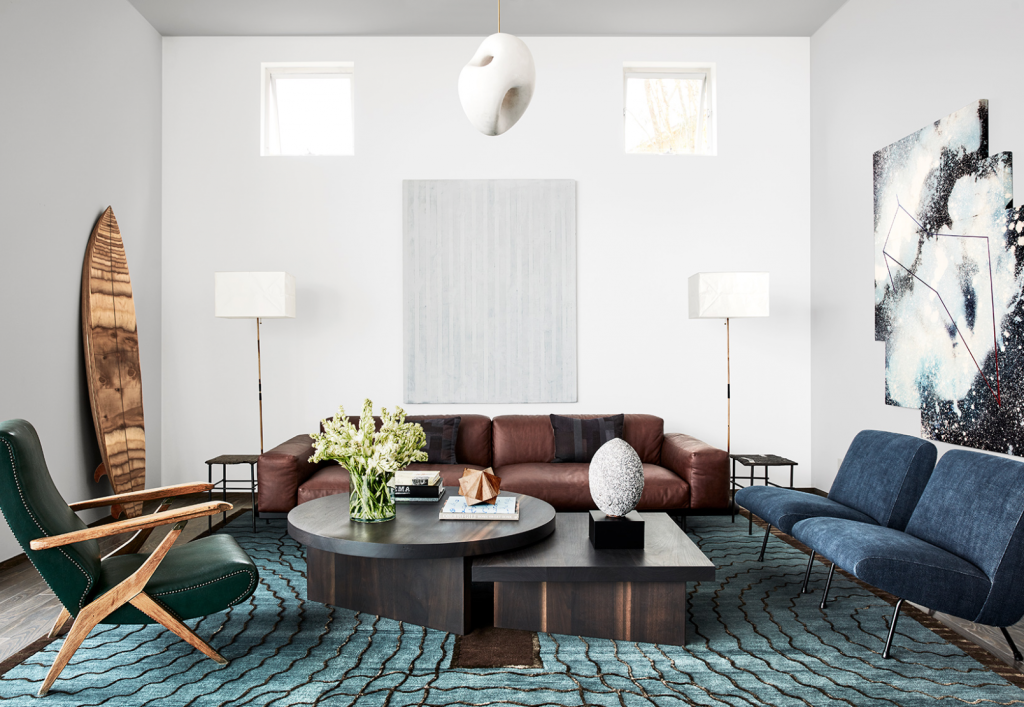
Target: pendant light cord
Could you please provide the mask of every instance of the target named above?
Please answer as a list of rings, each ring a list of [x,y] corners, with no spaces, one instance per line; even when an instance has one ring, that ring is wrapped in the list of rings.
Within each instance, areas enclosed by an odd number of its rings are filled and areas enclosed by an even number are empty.
[[[501,19],[500,0],[498,0],[498,33],[502,32],[501,31],[500,25]]]

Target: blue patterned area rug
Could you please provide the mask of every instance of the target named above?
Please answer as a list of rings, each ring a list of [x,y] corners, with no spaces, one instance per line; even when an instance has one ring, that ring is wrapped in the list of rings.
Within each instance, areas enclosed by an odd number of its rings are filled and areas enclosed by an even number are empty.
[[[684,647],[539,634],[541,668],[466,669],[452,666],[454,635],[305,601],[304,554],[279,520],[253,531],[246,515],[226,527],[249,552],[261,568],[261,585],[251,600],[224,613],[189,623],[231,662],[219,667],[161,627],[104,626],[89,637],[43,702],[33,697],[60,645],[59,639],[12,668],[0,680],[0,698],[5,704],[174,706],[185,705],[384,705],[605,705],[623,707],[646,705],[815,705],[1024,704],[1019,676],[1007,670],[1003,676],[983,664],[985,654],[927,628],[928,618],[919,612],[901,618],[892,661],[880,657],[891,609],[885,598],[844,577],[836,577],[828,611],[818,609],[820,594],[798,595],[807,556],[798,547],[773,538],[764,565],[756,562],[761,534],[747,535],[746,524],[719,517],[691,518],[689,533],[719,567],[717,581],[689,586],[690,643]],[[817,579],[819,593],[824,572],[819,568]]]

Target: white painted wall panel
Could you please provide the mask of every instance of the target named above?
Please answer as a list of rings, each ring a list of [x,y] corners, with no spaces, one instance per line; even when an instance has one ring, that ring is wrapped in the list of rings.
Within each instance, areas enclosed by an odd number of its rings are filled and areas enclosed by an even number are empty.
[[[1020,88],[1024,44],[994,40],[1000,27],[1018,27],[1024,20],[1024,5],[1003,0],[978,0],[969,4],[970,25],[987,30],[964,29],[965,5],[957,0],[849,0],[811,39],[812,77],[812,301],[813,458],[815,487],[830,489],[841,459],[858,430],[876,429],[920,436],[920,411],[885,405],[885,343],[874,341],[873,153],[979,99],[989,99],[989,153],[1024,150],[1024,127],[1020,122],[1024,101]],[[952,446],[937,443],[941,455]]]
[[[5,305],[0,319],[5,341],[0,350],[0,419],[24,418],[37,428],[55,485],[69,503],[113,493],[107,479],[95,484],[91,476],[100,459],[87,392],[81,328],[81,276],[86,245],[95,222],[107,206],[112,206],[121,230],[130,269],[138,329],[146,428],[148,487],[161,486],[161,37],[126,0],[0,0],[0,121],[0,210],[3,214],[0,295]],[[0,561],[22,552],[5,523],[0,522]],[[107,513],[99,508],[80,514],[87,523]]]
[[[810,480],[809,38],[525,38],[537,65],[537,90],[526,114],[508,133],[486,137],[470,126],[458,101],[457,75],[481,42],[474,37],[164,38],[164,482],[206,476],[202,461],[218,454],[258,451],[255,322],[213,317],[213,272],[283,270],[296,275],[297,318],[267,321],[262,328],[264,415],[267,447],[315,427],[341,403],[356,412],[365,396],[390,407],[403,401],[402,181],[441,179],[568,179],[577,182],[577,402],[408,404],[410,413],[640,413],[661,415],[668,431],[687,432],[724,449],[726,442],[726,346],[724,322],[687,319],[687,277],[699,271],[770,271],[771,316],[732,324],[732,442],[736,452],[771,452],[797,460],[797,485]],[[355,155],[347,157],[259,157],[260,62],[354,61]],[[719,151],[716,157],[627,155],[623,151],[623,63],[641,61],[716,62]]]

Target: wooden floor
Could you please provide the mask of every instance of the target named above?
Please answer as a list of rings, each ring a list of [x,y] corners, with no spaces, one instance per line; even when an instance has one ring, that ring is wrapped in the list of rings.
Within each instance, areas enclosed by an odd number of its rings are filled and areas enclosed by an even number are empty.
[[[0,566],[0,662],[9,657],[47,633],[60,613],[61,605],[30,562],[22,555],[19,559],[11,560]],[[207,519],[197,519],[189,522],[176,544],[187,542],[208,530]],[[251,508],[251,496],[247,493],[229,494],[228,499],[234,506],[229,518]],[[120,535],[100,540],[101,552],[109,552],[128,539],[129,535]],[[171,526],[155,530],[143,548],[145,552],[152,551],[157,546]],[[179,498],[172,505],[173,509],[207,500],[205,495]],[[150,512],[156,508],[156,501],[144,505],[144,512]],[[212,517],[213,524],[224,523],[224,514]]]
[[[31,564],[22,556],[20,561],[9,561],[0,565],[0,662],[12,655],[47,633],[60,612],[60,604]],[[1005,663],[1020,669],[1024,666],[1015,663],[999,629],[975,624],[935,612],[934,617],[960,634],[1001,659]],[[207,530],[207,522],[202,519],[190,521],[178,542],[188,542]],[[228,501],[235,505],[230,517],[252,508],[248,493],[229,494]],[[1017,644],[1024,651],[1024,621],[1008,629]],[[127,535],[101,540],[101,551],[110,551],[126,540]],[[142,550],[151,551],[160,541],[166,532],[157,529]],[[204,496],[178,499],[172,507],[180,507],[206,500]],[[224,515],[213,517],[214,525],[224,522]],[[147,503],[145,511],[151,511],[155,505]]]

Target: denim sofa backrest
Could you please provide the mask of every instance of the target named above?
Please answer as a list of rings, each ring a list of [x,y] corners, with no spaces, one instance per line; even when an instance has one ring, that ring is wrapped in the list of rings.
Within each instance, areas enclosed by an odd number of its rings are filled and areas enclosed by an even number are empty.
[[[1024,572],[1024,463],[1001,457],[963,450],[953,450],[942,456],[906,529],[907,533],[967,560],[983,571],[993,583],[988,599],[978,617],[963,617],[978,623],[1003,626],[1014,623],[1024,615],[1024,595],[1021,591]]]
[[[933,444],[920,438],[884,431],[864,430],[855,437],[842,463],[828,496],[832,500],[865,513],[875,519],[880,525],[903,530],[911,516],[935,466],[937,451]]]

